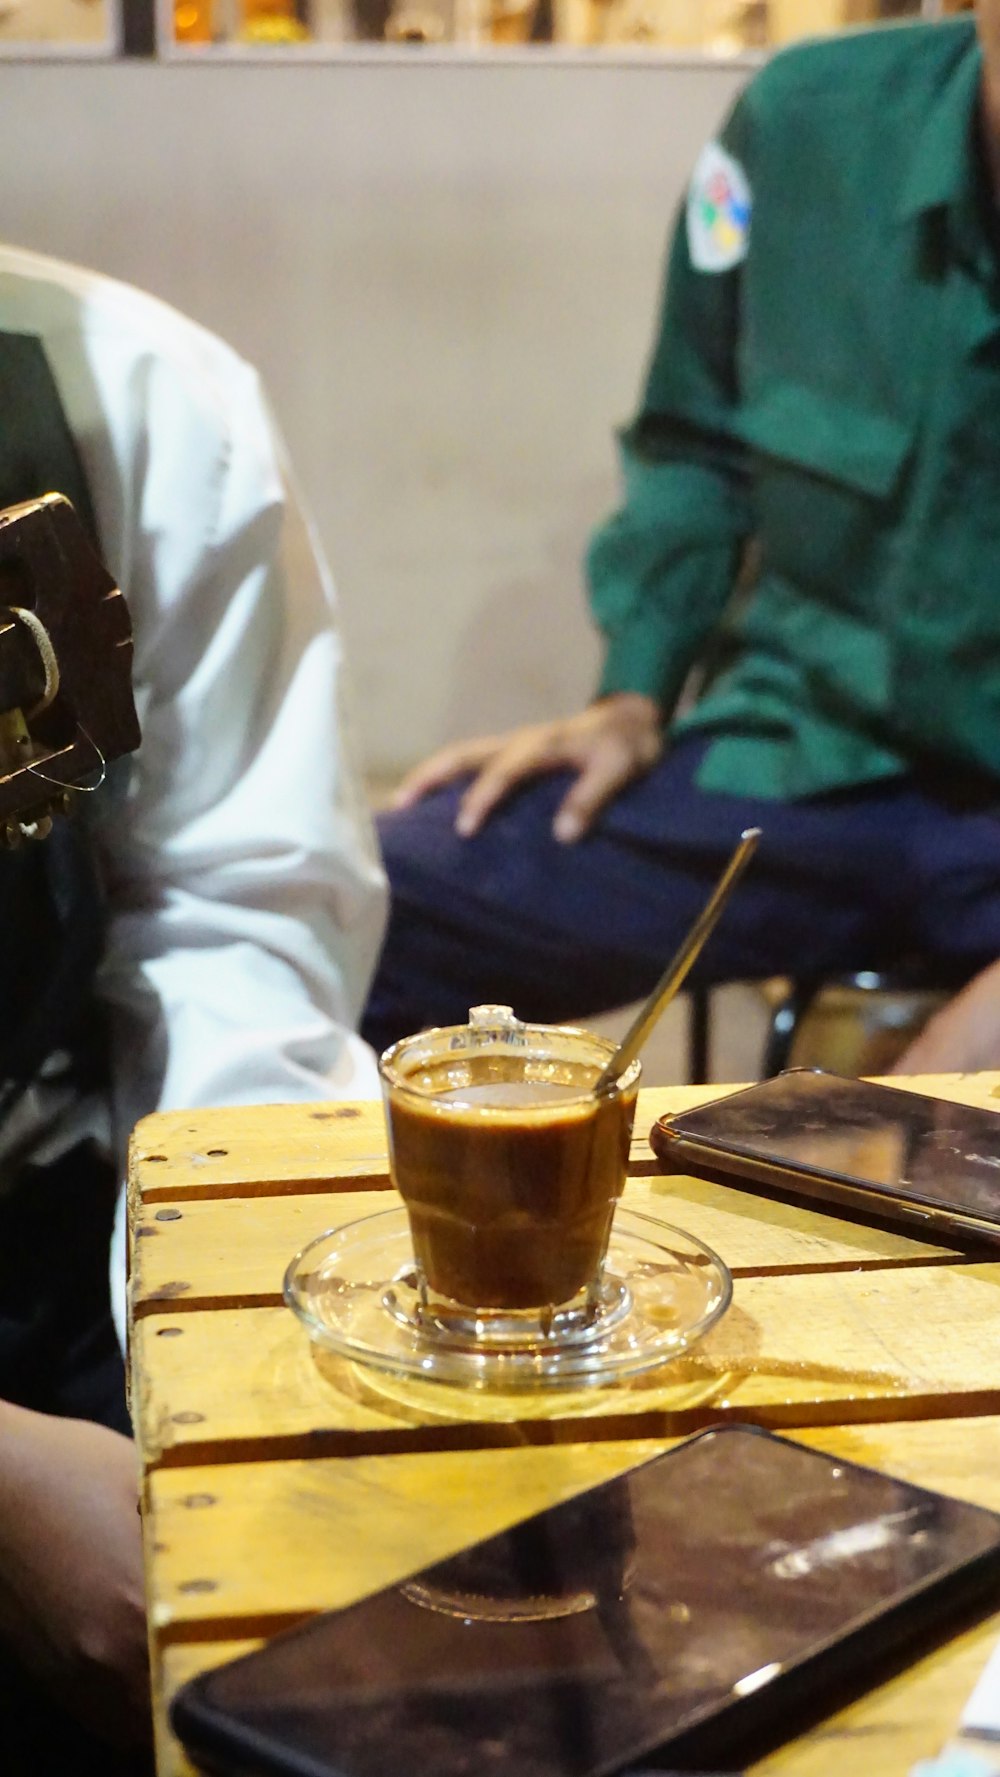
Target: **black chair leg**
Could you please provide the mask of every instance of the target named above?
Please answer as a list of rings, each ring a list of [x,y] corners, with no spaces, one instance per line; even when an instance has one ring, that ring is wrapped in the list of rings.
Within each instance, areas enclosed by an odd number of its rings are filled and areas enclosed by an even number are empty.
[[[689,994],[688,1023],[688,1079],[691,1084],[707,1083],[709,1074],[710,1026],[710,988],[700,987],[691,990]]]
[[[799,1024],[812,1003],[821,984],[817,981],[794,982],[789,992],[774,1011],[766,1040],[762,1064],[762,1078],[772,1077],[782,1071],[788,1064],[791,1048]]]

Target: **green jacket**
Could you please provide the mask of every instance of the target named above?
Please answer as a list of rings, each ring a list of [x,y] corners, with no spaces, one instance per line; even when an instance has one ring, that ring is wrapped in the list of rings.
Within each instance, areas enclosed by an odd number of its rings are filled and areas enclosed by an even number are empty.
[[[973,23],[962,17],[939,24],[898,25],[793,48],[775,58],[749,85],[694,180],[672,249],[660,328],[640,414],[622,438],[626,504],[593,539],[588,562],[594,611],[609,640],[601,691],[642,690],[672,711],[693,664],[707,666],[707,689],[677,725],[713,733],[699,781],[708,789],[790,798],[891,777],[925,757],[1000,774],[1000,248],[1000,227],[980,164],[975,133],[980,61]],[[755,564],[750,587],[733,592],[748,554]]]

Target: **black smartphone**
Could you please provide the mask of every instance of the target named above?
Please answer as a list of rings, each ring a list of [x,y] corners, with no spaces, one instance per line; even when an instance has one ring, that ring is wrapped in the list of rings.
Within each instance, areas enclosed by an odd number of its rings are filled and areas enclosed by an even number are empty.
[[[230,1777],[385,1777],[423,1771],[431,1777],[598,1777],[650,1760],[695,1770],[730,1757],[752,1728],[793,1732],[791,1711],[839,1686],[870,1683],[888,1652],[934,1632],[959,1608],[1000,1598],[1000,1516],[749,1427],[729,1426],[704,1431],[659,1458],[356,1604],[279,1635],[259,1651],[190,1680],[172,1702],[174,1730],[199,1765]]]
[[[743,1181],[825,1205],[845,1208],[948,1244],[994,1246],[1000,1243],[1000,1112],[959,1104],[906,1090],[810,1069],[792,1069],[729,1096],[679,1114],[660,1118],[650,1131],[650,1144],[665,1170],[714,1176],[738,1185]]]

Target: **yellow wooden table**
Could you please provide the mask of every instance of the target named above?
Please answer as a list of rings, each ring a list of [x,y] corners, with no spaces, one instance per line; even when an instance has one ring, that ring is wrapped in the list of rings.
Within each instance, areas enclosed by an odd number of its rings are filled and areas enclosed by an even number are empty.
[[[968,1259],[940,1247],[692,1178],[660,1177],[645,1137],[656,1115],[720,1095],[717,1087],[652,1090],[640,1095],[626,1204],[684,1228],[720,1252],[735,1276],[733,1307],[688,1357],[625,1384],[547,1400],[477,1398],[439,1387],[386,1389],[348,1363],[317,1353],[280,1296],[289,1257],[323,1229],[391,1203],[380,1105],[274,1107],[161,1114],[138,1125],[130,1167],[132,1405],[144,1474],[144,1525],[160,1777],[190,1777],[191,1767],[166,1727],[165,1702],[183,1679],[316,1611],[346,1604],[584,1487],[613,1476],[707,1423],[740,1418],[780,1429],[813,1445],[1000,1510],[1000,1263]],[[764,1777],[841,1777],[846,1770],[901,1777],[954,1733],[960,1709],[1000,1629],[1000,1616],[983,1622],[753,1768]],[[1000,1074],[907,1081],[921,1091],[1000,1108]]]

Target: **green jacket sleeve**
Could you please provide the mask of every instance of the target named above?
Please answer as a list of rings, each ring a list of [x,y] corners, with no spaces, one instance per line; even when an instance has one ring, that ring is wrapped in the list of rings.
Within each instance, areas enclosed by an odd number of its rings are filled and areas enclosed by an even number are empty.
[[[692,263],[683,211],[674,234],[657,339],[639,415],[620,438],[625,490],[624,504],[593,537],[586,560],[592,610],[609,644],[598,692],[640,691],[659,700],[666,714],[673,709],[687,676],[719,622],[730,595],[751,524],[744,450],[736,434],[741,264],[722,271],[699,271]],[[739,101],[719,141],[748,171],[748,128],[746,99]]]

